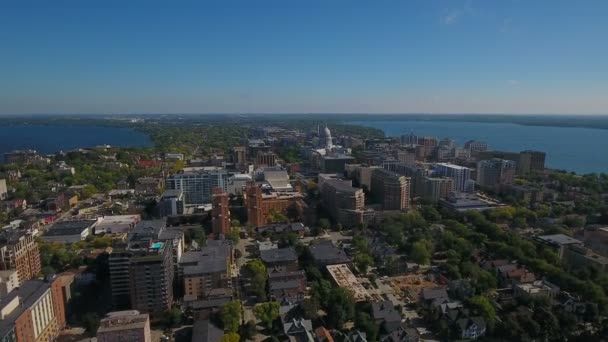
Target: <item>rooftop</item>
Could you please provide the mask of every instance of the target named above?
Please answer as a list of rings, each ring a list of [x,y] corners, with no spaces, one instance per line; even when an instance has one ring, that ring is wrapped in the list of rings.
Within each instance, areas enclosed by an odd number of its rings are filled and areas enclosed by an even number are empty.
[[[99,221],[95,220],[75,220],[73,221],[63,221],[57,222],[51,226],[49,230],[43,235],[48,236],[53,236],[76,235],[80,235],[84,230],[89,229],[95,225]]]
[[[358,280],[346,264],[339,264],[335,265],[330,265],[326,266],[328,271],[338,286],[345,288],[352,291],[355,301],[363,301],[367,300],[370,296],[368,292]]]
[[[286,262],[297,261],[298,258],[295,249],[291,247],[287,247],[289,248],[261,250],[260,253],[261,260],[265,263]]]
[[[552,234],[554,235],[550,235],[538,236],[539,239],[545,242],[562,246],[563,245],[578,244],[582,244],[582,241],[575,239],[563,234]]]
[[[149,314],[140,314],[140,312],[136,310],[127,310],[123,311],[109,312],[104,319],[100,320],[100,325],[97,334],[101,333],[114,331],[138,329],[142,329],[149,324]]]

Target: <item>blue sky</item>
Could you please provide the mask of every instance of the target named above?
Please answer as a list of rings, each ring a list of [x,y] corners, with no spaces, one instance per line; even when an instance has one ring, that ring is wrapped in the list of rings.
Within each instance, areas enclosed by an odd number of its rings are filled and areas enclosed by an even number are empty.
[[[423,0],[417,1],[267,0],[169,1],[7,1],[0,2],[0,113],[221,113],[249,112],[446,113],[553,113],[608,114],[608,0],[569,1],[554,0],[540,1],[453,1]]]

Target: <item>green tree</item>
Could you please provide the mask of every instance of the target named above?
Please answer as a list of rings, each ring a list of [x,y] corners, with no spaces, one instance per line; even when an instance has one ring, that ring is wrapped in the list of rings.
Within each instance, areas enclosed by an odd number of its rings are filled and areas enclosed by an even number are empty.
[[[488,298],[483,296],[475,296],[470,298],[467,302],[468,307],[476,314],[482,316],[491,329],[494,325],[496,317],[496,312],[494,307]]]
[[[321,218],[318,223],[319,227],[324,230],[328,230],[331,226],[331,224],[329,220],[325,218]]]
[[[355,327],[361,331],[366,333],[367,340],[371,341],[375,341],[377,337],[378,333],[378,326],[376,323],[367,312],[358,311],[355,318]]]
[[[326,308],[328,323],[333,327],[337,329],[341,329],[344,323],[354,318],[355,310],[355,304],[353,296],[349,290],[342,288],[334,288],[332,291],[328,301],[328,307]]]
[[[374,262],[373,258],[369,255],[365,253],[359,253],[355,256],[354,261],[356,266],[359,271],[364,274],[367,274],[367,271],[370,265],[372,265]]]
[[[163,313],[163,321],[164,325],[168,328],[171,328],[177,326],[181,323],[183,314],[182,311],[178,308],[175,307],[168,310]]]
[[[271,329],[274,320],[276,320],[279,316],[279,312],[280,306],[278,302],[268,302],[257,305],[254,309],[254,313],[257,319],[261,321],[267,328]]]
[[[95,335],[99,327],[100,323],[100,319],[98,315],[96,313],[92,312],[88,312],[83,315],[81,320],[83,326],[88,333],[93,336]]]
[[[229,302],[225,304],[220,308],[219,317],[224,329],[233,332],[238,332],[240,327],[242,307],[240,301],[236,300]]]
[[[431,253],[430,244],[428,241],[416,241],[412,246],[410,254],[410,259],[417,263],[422,264],[430,264]]]
[[[230,333],[225,334],[221,337],[220,342],[239,342],[240,340],[240,336],[238,333],[232,332],[228,332]]]

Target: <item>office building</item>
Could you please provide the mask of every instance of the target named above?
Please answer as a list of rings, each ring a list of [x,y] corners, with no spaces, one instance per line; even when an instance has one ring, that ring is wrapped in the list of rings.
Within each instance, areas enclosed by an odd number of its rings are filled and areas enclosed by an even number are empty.
[[[343,173],[345,170],[345,165],[355,162],[355,158],[349,155],[343,154],[334,154],[330,155],[325,155],[320,157],[320,168],[322,173]]]
[[[184,197],[184,205],[199,205],[211,203],[212,195],[212,189],[218,187],[226,190],[227,185],[228,173],[225,169],[218,167],[204,167],[191,171],[175,173],[167,178],[166,183],[167,189],[174,190],[182,190]]]
[[[230,230],[230,213],[228,205],[228,195],[223,189],[218,187],[213,189],[212,202],[212,221],[213,233],[216,238],[225,236]]]
[[[19,283],[23,283],[24,281],[36,278],[41,271],[41,265],[39,249],[37,243],[32,235],[20,230],[7,228],[0,231],[0,269],[5,270],[16,270]]]
[[[7,197],[7,184],[6,179],[0,179],[0,200],[5,200]]]
[[[513,183],[516,168],[516,164],[514,161],[495,158],[493,159],[479,161],[477,165],[477,183],[482,186],[487,187],[495,187],[501,185],[507,185]]]
[[[425,136],[423,137],[419,137],[418,140],[418,145],[421,149],[418,149],[418,156],[422,159],[430,157],[434,152],[438,146],[438,139],[435,137]]]
[[[41,238],[46,242],[66,243],[74,243],[83,241],[92,233],[94,228],[101,220],[96,219],[94,220],[76,220],[55,222]]]
[[[471,171],[469,168],[453,164],[447,163],[436,163],[435,166],[435,170],[436,176],[441,177],[448,177],[453,179],[454,186],[453,191],[460,192],[471,192],[474,190],[470,183],[471,177]]]
[[[403,145],[417,145],[418,143],[418,138],[413,132],[409,132],[411,133],[403,135],[400,138],[402,146]]]
[[[252,182],[247,185],[246,196],[246,205],[248,217],[248,223],[255,227],[261,226],[269,223],[269,217],[271,213],[279,213],[286,216],[301,217],[307,206],[304,202],[300,192],[278,192],[267,189],[263,189],[258,185]]]
[[[372,186],[372,195],[377,202],[382,203],[383,210],[405,210],[409,208],[410,190],[410,178],[398,174],[389,170],[380,168],[373,171],[371,180]]]
[[[255,166],[258,167],[271,167],[276,166],[276,161],[277,157],[275,153],[271,152],[267,152],[259,151],[256,156]]]
[[[109,312],[100,322],[97,332],[97,342],[151,342],[150,320],[148,314],[142,314],[136,310],[129,310],[125,311],[121,311]]]
[[[237,167],[241,167],[245,166],[247,162],[246,155],[246,150],[247,150],[245,146],[235,146],[233,149],[233,160]]]
[[[161,217],[168,216],[175,216],[180,215],[184,213],[184,195],[182,190],[167,190],[163,192],[158,205]]]

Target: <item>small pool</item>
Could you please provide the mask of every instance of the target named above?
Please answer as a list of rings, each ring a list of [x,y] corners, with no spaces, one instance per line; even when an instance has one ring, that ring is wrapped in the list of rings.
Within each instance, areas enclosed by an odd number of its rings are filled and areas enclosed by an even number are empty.
[[[162,242],[158,242],[151,245],[153,246],[150,248],[155,249],[159,249],[163,247],[163,243]]]

